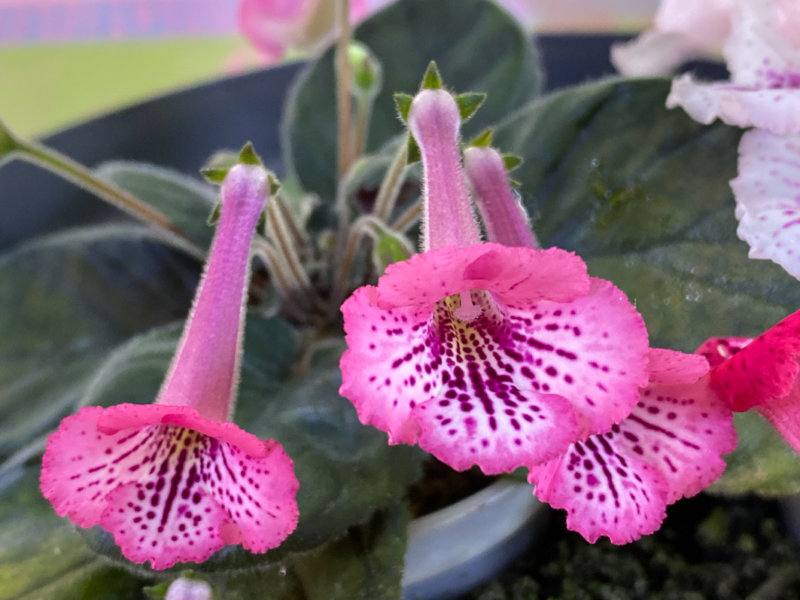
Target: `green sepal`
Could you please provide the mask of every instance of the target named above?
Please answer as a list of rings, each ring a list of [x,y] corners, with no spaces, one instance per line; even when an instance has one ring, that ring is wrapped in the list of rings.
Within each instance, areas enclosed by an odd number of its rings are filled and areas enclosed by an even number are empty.
[[[407,166],[417,162],[421,162],[421,151],[418,145],[413,136],[410,134],[408,135],[407,150]]]
[[[229,168],[202,168],[199,172],[209,183],[216,184],[221,184],[227,175]]]
[[[263,162],[256,152],[252,142],[248,141],[239,152],[239,163],[247,165],[256,165],[263,166]]]
[[[455,96],[455,100],[457,104],[462,121],[467,121],[480,107],[486,99],[487,95],[483,93],[466,92]]]
[[[511,187],[516,188],[520,188],[523,184],[518,180],[513,179],[509,179],[508,182]]]
[[[400,119],[405,123],[407,123],[409,111],[414,98],[412,95],[404,93],[394,93],[394,99]]]
[[[431,61],[428,66],[424,75],[420,86],[420,90],[427,89],[441,89],[443,86],[442,79],[435,61]]]
[[[491,146],[493,138],[494,132],[493,128],[489,128],[471,140],[467,145],[474,147],[487,147]]]
[[[266,211],[262,211],[259,216],[256,226],[256,230],[261,236],[267,237],[267,218]]]
[[[503,154],[502,158],[506,171],[511,171],[518,167],[523,161],[523,158],[517,155],[511,154]]]
[[[234,152],[226,150],[221,150],[212,154],[199,171],[208,182],[214,184],[221,184],[230,169],[239,162],[239,155]]]
[[[212,210],[207,219],[207,223],[212,226],[216,224],[219,220],[221,212],[221,202],[217,202],[214,206]]]
[[[280,188],[282,183],[276,178],[272,172],[268,172],[268,179],[270,195],[275,196]]]

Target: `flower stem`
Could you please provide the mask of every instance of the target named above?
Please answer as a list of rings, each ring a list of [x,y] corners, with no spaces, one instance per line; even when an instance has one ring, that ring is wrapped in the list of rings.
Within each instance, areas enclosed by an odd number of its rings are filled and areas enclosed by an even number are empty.
[[[374,226],[378,220],[372,215],[363,215],[355,220],[349,230],[344,249],[337,264],[331,296],[331,306],[337,311],[347,291],[346,289],[349,273],[359,245],[362,238],[370,233],[370,228]]]
[[[338,119],[338,167],[339,175],[343,176],[349,169],[352,158],[351,123],[351,95],[350,91],[351,67],[348,55],[348,49],[352,35],[349,18],[350,0],[337,0],[337,18],[339,33],[335,53],[336,84]]]
[[[401,232],[405,232],[414,224],[418,221],[422,213],[422,204],[419,200],[415,202],[392,223],[390,225],[391,229]]]
[[[359,94],[356,98],[356,117],[353,136],[351,152],[351,161],[356,159],[363,153],[366,142],[366,137],[372,110],[373,98],[366,94]]]
[[[377,218],[384,221],[388,220],[394,208],[403,180],[403,176],[408,160],[408,146],[407,135],[400,144],[396,153],[393,158],[388,170],[381,183],[375,202],[373,210],[373,215]]]
[[[13,153],[16,157],[36,165],[49,171],[91,193],[126,213],[144,222],[162,229],[170,238],[178,238],[177,245],[197,258],[203,259],[206,255],[204,250],[186,238],[185,233],[165,215],[124,190],[99,178],[87,167],[53,149],[38,143],[22,140],[14,136],[15,148]]]

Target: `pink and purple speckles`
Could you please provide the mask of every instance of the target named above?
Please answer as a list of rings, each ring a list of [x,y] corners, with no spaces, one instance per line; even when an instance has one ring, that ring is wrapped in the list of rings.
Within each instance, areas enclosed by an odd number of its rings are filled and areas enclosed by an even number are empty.
[[[503,472],[549,460],[578,438],[605,429],[626,415],[638,399],[638,388],[647,382],[647,336],[642,319],[620,291],[607,281],[587,277],[582,261],[570,253],[552,249],[547,251],[482,244],[466,248],[439,248],[392,266],[375,287],[360,288],[343,306],[348,349],[342,359],[342,394],[353,402],[362,421],[388,432],[390,443],[416,443],[458,470],[477,464],[487,473]]]
[[[733,450],[736,440],[731,411],[709,386],[706,362],[702,376],[698,379],[697,361],[677,361],[674,353],[654,351],[651,355],[654,378],[661,383],[647,386],[630,415],[605,433],[596,434],[572,445],[564,455],[545,465],[531,469],[529,481],[536,484],[535,493],[542,500],[567,511],[567,525],[592,542],[605,534],[613,543],[626,543],[656,530],[665,516],[666,506],[685,496],[693,496],[720,476],[726,465],[720,456]]]
[[[240,437],[247,438],[244,446],[261,450],[254,456],[232,442],[219,440],[197,430],[164,423],[164,407],[156,405],[120,405],[134,407],[144,420],[150,412],[150,423],[111,431],[102,424],[104,413],[110,409],[87,407],[63,421],[58,431],[49,440],[41,476],[42,491],[60,515],[70,517],[78,526],[87,527],[98,524],[112,533],[125,556],[136,562],[150,561],[153,568],[162,569],[186,561],[201,562],[226,544],[240,543],[252,552],[263,552],[278,545],[296,526],[298,514],[294,497],[298,486],[290,459],[277,444],[260,440],[239,430]],[[202,430],[204,419],[195,414],[196,422]]]

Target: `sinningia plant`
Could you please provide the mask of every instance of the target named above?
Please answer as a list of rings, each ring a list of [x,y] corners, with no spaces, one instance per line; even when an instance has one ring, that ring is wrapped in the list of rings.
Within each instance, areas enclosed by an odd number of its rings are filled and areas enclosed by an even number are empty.
[[[458,472],[476,466],[486,475],[511,476],[539,499],[566,512],[566,525],[590,542],[630,543],[659,529],[669,505],[709,487],[718,492],[775,494],[800,491],[800,287],[797,282],[796,111],[776,112],[771,107],[794,106],[800,50],[791,9],[778,0],[756,19],[747,0],[720,29],[735,86],[664,80],[615,78],[540,96],[538,57],[526,34],[498,5],[482,0],[400,0],[362,23],[350,44],[347,4],[340,5],[338,45],[309,64],[291,92],[283,122],[285,173],[280,187],[249,145],[240,153],[218,152],[202,172],[220,191],[162,168],[117,162],[90,169],[3,129],[0,159],[25,158],[63,175],[151,225],[93,225],[27,242],[1,256],[0,411],[9,427],[0,433],[0,562],[5,570],[0,597],[138,597],[144,585],[152,597],[399,598],[410,511],[406,495],[432,456]],[[655,70],[705,48],[681,46],[674,33],[648,35],[636,69],[653,49]],[[742,43],[765,51],[771,39],[768,74],[739,61]],[[756,128],[744,134],[724,123],[704,125],[665,105],[667,98],[707,124],[717,115],[729,124]],[[338,104],[324,101],[334,86]]]

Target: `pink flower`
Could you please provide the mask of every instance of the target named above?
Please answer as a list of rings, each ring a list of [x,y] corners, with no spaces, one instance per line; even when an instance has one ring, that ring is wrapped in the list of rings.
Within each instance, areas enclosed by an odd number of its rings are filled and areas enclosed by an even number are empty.
[[[184,561],[202,561],[227,544],[239,544],[256,553],[277,546],[296,526],[298,513],[295,498],[298,486],[291,461],[278,443],[272,440],[262,441],[230,422],[235,399],[242,342],[245,292],[249,277],[249,248],[254,229],[269,194],[268,174],[261,166],[236,165],[223,182],[221,218],[200,286],[176,354],[154,405],[123,404],[106,408],[89,406],[66,418],[48,441],[41,476],[41,489],[59,514],[86,528],[97,524],[113,534],[124,555],[134,562],[150,561],[153,568],[162,569]]]
[[[732,81],[721,83],[697,83],[689,74],[674,80],[667,107],[681,106],[696,120],[707,124],[718,118],[731,125],[756,128],[743,136],[739,148],[738,177],[731,181],[737,205],[738,236],[750,245],[749,257],[773,260],[796,278],[800,278],[800,256],[797,249],[800,242],[800,171],[797,164],[800,153],[800,29],[800,8],[786,0],[767,1],[745,0],[736,5],[731,33],[725,45],[725,54]]]
[[[667,74],[685,62],[695,58],[719,55],[731,29],[731,14],[734,10],[734,0],[706,0],[700,3],[688,0],[662,0],[654,19],[654,27],[631,42],[613,45],[611,52],[611,61],[621,73],[630,76],[650,76]]]
[[[743,411],[754,408],[764,416],[796,451],[800,453],[800,385],[797,380],[800,369],[800,310],[787,317],[755,339],[741,338],[714,338],[706,342],[698,351],[706,355],[714,368],[711,375],[712,384],[734,411]]]
[[[658,529],[666,515],[666,506],[683,497],[695,495],[719,477],[726,466],[720,455],[733,450],[737,442],[731,410],[709,385],[708,364],[704,357],[665,350],[652,350],[650,356],[650,381],[629,416],[605,432],[575,443],[560,457],[544,465],[530,469],[529,482],[536,484],[535,493],[540,500],[567,511],[567,527],[578,532],[592,543],[604,535],[617,544],[627,543]]]
[[[336,2],[328,0],[242,0],[238,13],[239,29],[262,54],[271,62],[281,58],[289,47],[309,48],[329,40],[334,26]],[[350,0],[350,20],[354,23],[361,21],[371,12],[386,2],[378,0]]]
[[[643,321],[621,291],[607,281],[588,276],[582,259],[560,249],[541,250],[480,242],[458,153],[459,112],[452,95],[440,89],[420,91],[412,103],[407,122],[423,156],[424,192],[423,253],[389,267],[376,285],[359,288],[342,306],[348,348],[341,360],[343,382],[340,392],[354,403],[361,420],[388,432],[390,443],[416,443],[457,470],[477,464],[487,473],[507,472],[519,466],[531,466],[554,458],[576,440],[607,429],[628,414],[639,398],[638,389],[647,382],[647,336]]]

